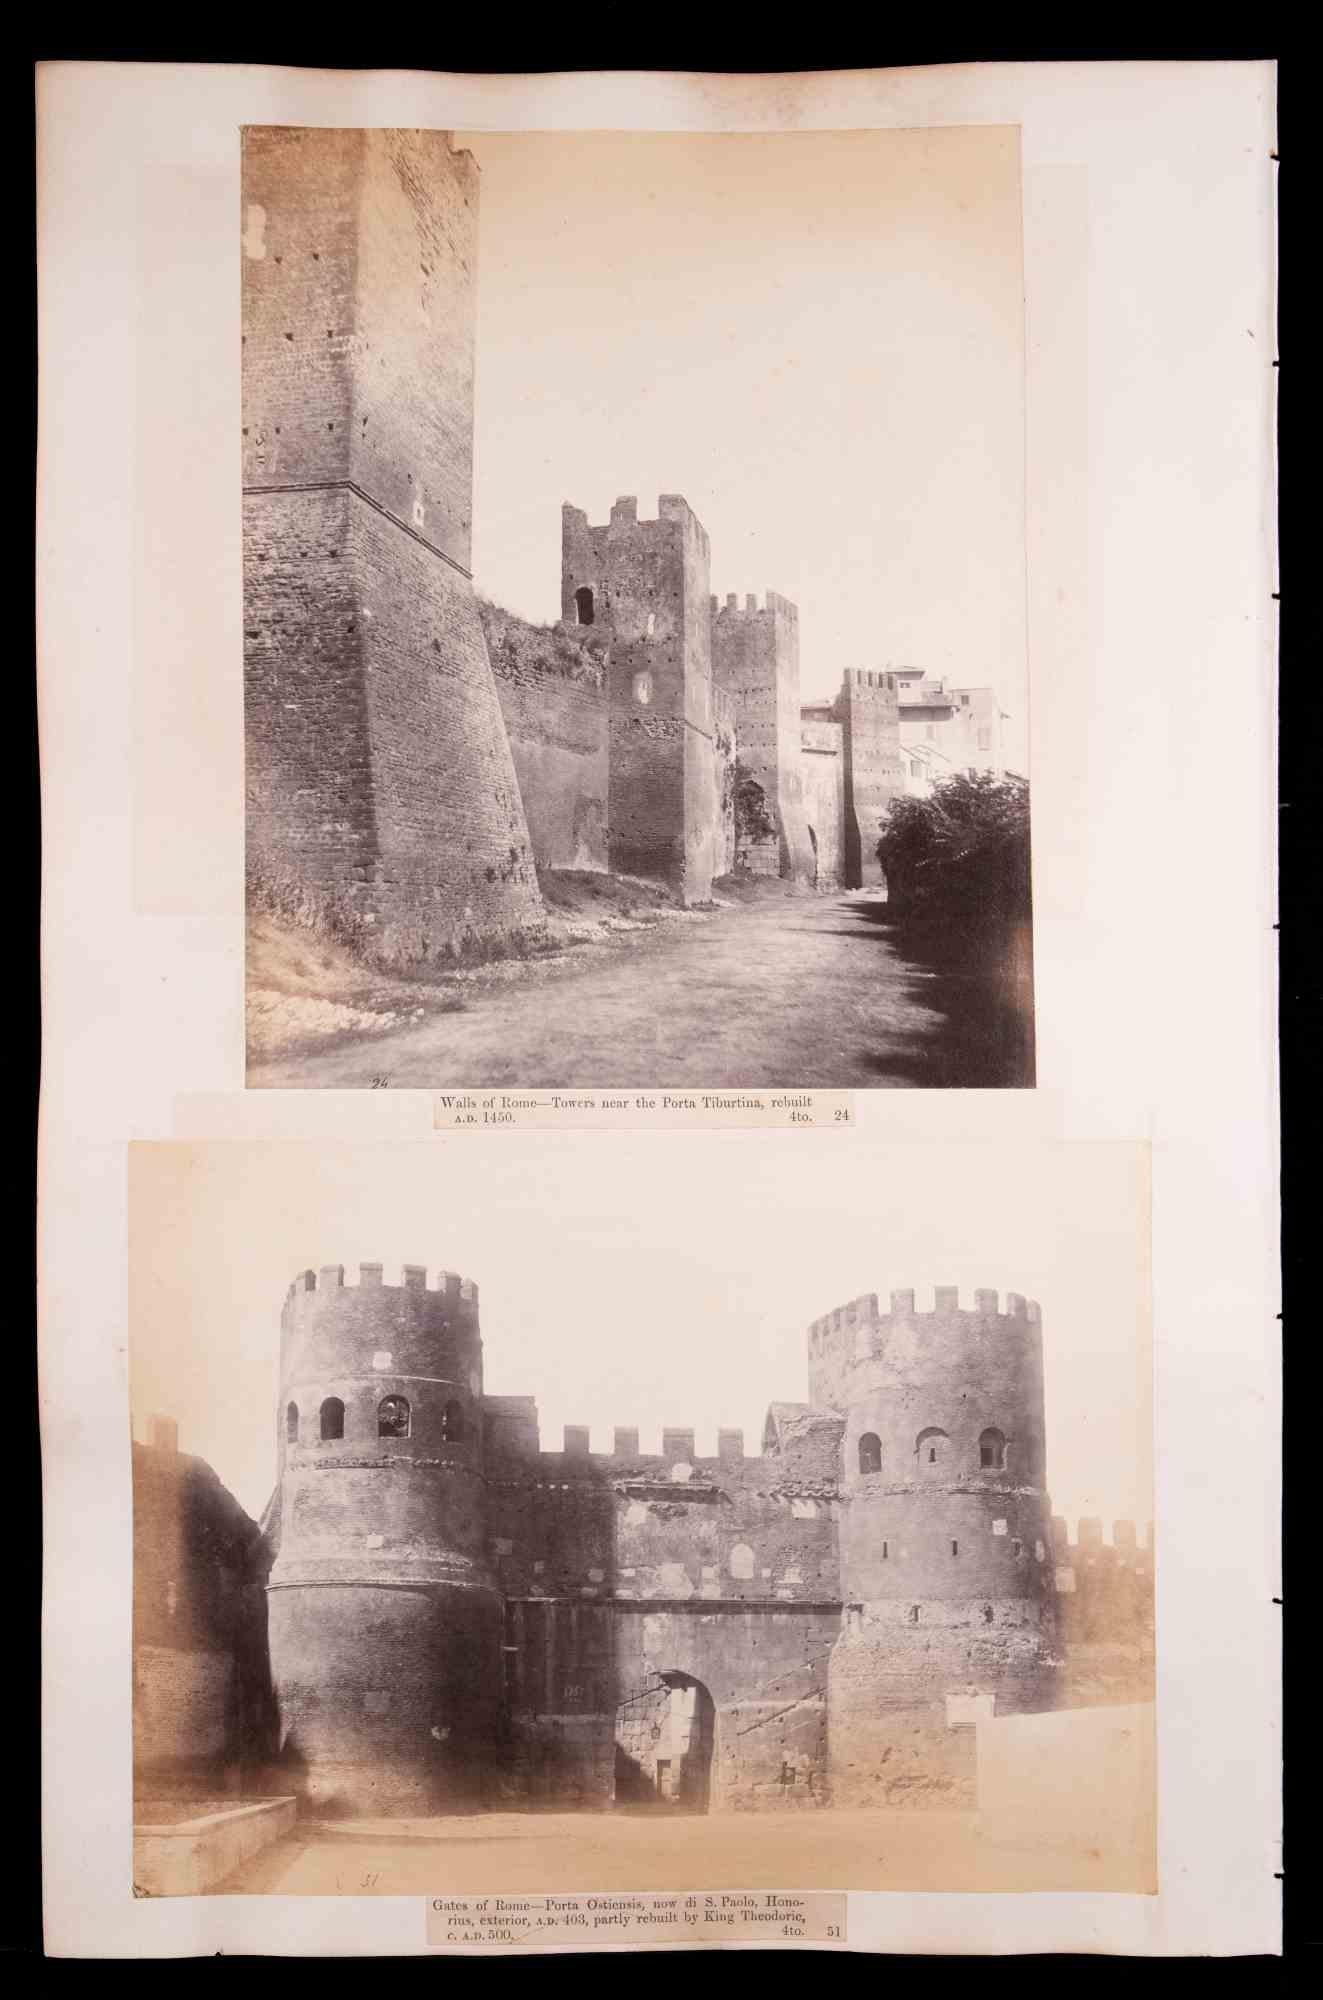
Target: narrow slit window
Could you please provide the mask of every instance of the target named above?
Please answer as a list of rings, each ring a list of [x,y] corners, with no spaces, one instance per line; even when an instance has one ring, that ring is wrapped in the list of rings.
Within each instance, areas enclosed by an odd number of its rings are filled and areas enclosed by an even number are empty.
[[[298,1438],[299,1416],[297,1404],[291,1401],[287,1406],[285,1414],[285,1434],[287,1442],[296,1442]]]
[[[465,1424],[462,1406],[458,1401],[452,1399],[445,1406],[442,1416],[441,1439],[442,1443],[456,1443],[462,1441],[465,1435]]]
[[[919,1433],[916,1439],[915,1450],[921,1466],[925,1468],[937,1466],[944,1462],[946,1448],[949,1442],[947,1434],[938,1427],[928,1427]]]
[[[958,1540],[952,1539],[950,1546],[952,1557],[957,1557],[959,1552]]]

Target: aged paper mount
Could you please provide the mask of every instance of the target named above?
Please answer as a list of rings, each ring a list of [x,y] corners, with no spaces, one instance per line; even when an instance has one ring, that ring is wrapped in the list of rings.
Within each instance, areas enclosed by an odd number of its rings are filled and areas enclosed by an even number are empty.
[[[123,1442],[128,1421],[126,1144],[133,1139],[415,1140],[443,1157],[474,1137],[432,1129],[436,1091],[264,1091],[242,1098],[242,713],[233,669],[242,647],[235,494],[238,313],[231,258],[241,125],[322,125],[450,130],[745,130],[1005,126],[1020,132],[1027,309],[1027,594],[1035,800],[1036,1093],[858,1093],[853,1127],[820,1148],[857,1148],[859,1186],[897,1241],[904,1181],[876,1176],[877,1142],[904,1134],[921,1154],[961,1136],[1151,1141],[1158,1622],[1158,1895],[850,1893],[848,1950],[1227,1952],[1276,1948],[1278,1737],[1275,1701],[1276,1390],[1270,878],[1272,552],[1262,529],[1271,478],[1272,71],[1259,65],[944,70],[806,79],[361,77],[300,72],[53,67],[41,76],[43,383],[41,695],[50,888],[45,970],[49,1047],[42,1142],[43,1415],[47,1446],[46,1873],[50,1948],[71,1955],[419,1950],[427,1890],[418,1890],[416,1943],[371,1893],[232,1899],[131,1896],[131,1515]],[[660,1140],[666,1172],[725,1200],[734,1163],[812,1177],[805,1135],[735,1130],[716,1155],[709,1134],[674,1131]],[[597,1132],[513,1132],[530,1189],[573,1173]],[[79,522],[89,452],[108,504],[92,537]],[[1192,976],[1212,935],[1223,939],[1215,993]],[[1241,1468],[1235,1491],[1209,1489],[1209,1459]],[[1207,1753],[1234,1725],[1241,1752],[1233,1767]],[[311,1258],[359,1254],[317,1239]],[[400,1255],[447,1254],[435,1238]],[[109,1280],[87,1295],[88,1260]]]

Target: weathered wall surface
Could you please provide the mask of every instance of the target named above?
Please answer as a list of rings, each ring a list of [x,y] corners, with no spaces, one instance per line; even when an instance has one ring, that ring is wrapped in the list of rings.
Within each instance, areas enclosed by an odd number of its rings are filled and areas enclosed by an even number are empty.
[[[1064,1655],[1060,1695],[1062,1706],[1077,1707],[1151,1701],[1155,1691],[1154,1554],[1151,1525],[1142,1544],[1132,1520],[1115,1521],[1110,1544],[1104,1540],[1102,1521],[1088,1518],[1079,1521],[1077,1539],[1071,1542],[1066,1521],[1054,1516],[1051,1522],[1056,1590],[1057,1624]]]
[[[499,1723],[500,1603],[484,1560],[481,1350],[475,1287],[445,1271],[431,1290],[422,1267],[406,1267],[402,1287],[383,1286],[381,1265],[365,1265],[358,1286],[344,1286],[342,1266],[306,1273],[288,1293],[282,1318],[279,1518],[268,1588],[271,1669],[280,1715],[280,1757],[308,1797],[327,1810],[424,1811],[479,1791],[494,1757]]]
[[[824,890],[841,886],[844,880],[844,785],[843,726],[839,721],[805,711],[801,720],[801,771],[806,827],[816,870],[813,885]]]
[[[903,791],[903,774],[899,740],[899,705],[894,677],[884,672],[850,669],[846,670],[837,705],[843,728],[844,756],[844,819],[843,840],[846,887],[880,884],[883,875],[875,851],[889,803]]]
[[[971,1311],[962,1311],[956,1289],[937,1288],[933,1313],[916,1313],[913,1292],[894,1292],[884,1315],[875,1295],[865,1295],[814,1322],[808,1333],[811,1400],[844,1413],[842,1579],[847,1618],[831,1664],[830,1695],[833,1794],[859,1802],[899,1802],[910,1795],[921,1766],[933,1798],[967,1804],[972,1776],[968,1739],[948,1736],[947,1697],[978,1696],[1003,1712],[1049,1708],[1056,1698],[1055,1605],[1045,1478],[1041,1324],[1037,1306],[1013,1294],[1002,1314],[997,1292],[978,1291]]]
[[[742,609],[733,594],[719,607],[716,597],[710,599],[713,679],[732,699],[738,741],[740,774],[760,788],[771,832],[738,840],[735,863],[757,873],[771,873],[806,883],[813,882],[815,870],[804,810],[800,725],[798,613],[797,606],[769,590],[763,609],[751,594]]]
[[[265,1580],[279,1754],[271,1776],[327,1810],[426,1813],[468,1800],[654,1801],[742,1810],[790,1803],[973,1805],[975,1726],[989,1716],[1134,1700],[1152,1666],[1152,1552],[1123,1521],[1104,1545],[1100,1522],[1050,1524],[1045,1491],[1040,1317],[1033,1302],[980,1290],[965,1310],[954,1288],[938,1288],[933,1313],[916,1313],[913,1292],[858,1297],[809,1328],[809,1401],[771,1404],[758,1457],[745,1457],[742,1432],[720,1431],[715,1456],[697,1454],[692,1429],[665,1429],[658,1452],[640,1452],[638,1430],[618,1428],[611,1453],[592,1453],[587,1428],[567,1426],[561,1451],[542,1451],[533,1398],[484,1395],[476,1287],[408,1265],[397,1287],[372,1263],[348,1286],[341,1266],[301,1274],[287,1294],[282,1319],[277,1492],[259,1531],[205,1469],[170,1452],[136,1453],[135,1694],[141,1757],[166,1758],[171,1740],[227,1746],[252,1673],[251,1599]]]
[[[608,647],[604,637],[593,637],[595,628],[537,628],[492,604],[480,601],[481,618],[536,864],[540,867],[600,871],[607,868],[606,822],[608,779],[606,672]]]
[[[721,803],[713,719],[707,535],[681,496],[662,495],[656,521],[639,521],[634,497],[617,499],[607,524],[591,527],[584,512],[566,504],[562,511],[562,617],[566,624],[602,627],[610,646],[607,680],[609,747],[607,834],[611,870],[666,881],[689,903],[707,901],[720,858]]]
[[[839,1621],[834,1481],[803,1476],[795,1459],[744,1458],[739,1433],[725,1433],[717,1458],[697,1458],[692,1431],[667,1432],[661,1454],[639,1454],[636,1432],[620,1431],[612,1455],[589,1455],[585,1431],[570,1429],[563,1453],[539,1453],[527,1429],[516,1443],[510,1421],[505,1449],[489,1463],[490,1561],[506,1596],[507,1681],[514,1746],[509,1787],[538,1797],[601,1798],[642,1796],[653,1782],[658,1748],[667,1748],[667,1677],[692,1680],[711,1704],[710,1802],[729,1807],[825,1801],[825,1665]]]
[[[260,1677],[264,1620],[253,1573],[261,1531],[204,1462],[168,1447],[133,1444],[134,1601],[133,1606],[133,1757],[138,1778],[233,1762],[245,1753],[248,1712]]]
[[[840,1616],[837,1606],[781,1603],[762,1607],[636,1606],[619,1612],[617,1678],[621,1701],[629,1703],[664,1674],[690,1676],[709,1692],[715,1712],[711,1762],[711,1805],[720,1810],[779,1808],[791,1803],[818,1807],[829,1802],[826,1780],[826,1663]]]
[[[713,880],[726,875],[735,867],[736,849],[736,805],[738,738],[733,705],[724,691],[713,683],[712,690],[712,724],[713,794],[717,805],[712,850]]]
[[[248,866],[251,896],[346,935],[371,956],[392,964],[487,949],[539,927],[542,916],[527,829],[468,574],[471,515],[473,288],[478,183],[471,155],[452,153],[446,134],[260,129],[244,133],[243,390],[245,684]]]

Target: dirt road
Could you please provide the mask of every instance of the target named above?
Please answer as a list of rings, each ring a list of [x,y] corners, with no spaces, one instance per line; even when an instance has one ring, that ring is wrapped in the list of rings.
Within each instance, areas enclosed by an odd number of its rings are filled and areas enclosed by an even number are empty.
[[[763,1812],[756,1815],[757,1839],[751,1838],[752,1815],[663,1816],[617,1812],[504,1813],[404,1822],[300,1823],[293,1833],[243,1866],[217,1888],[216,1894],[346,1895],[525,1894],[714,1888],[944,1890],[1147,1890],[1147,1855],[1104,1851],[1090,1839],[1057,1851],[1017,1846],[987,1836],[973,1813],[868,1810]]]
[[[621,939],[606,949],[520,967],[516,979],[494,973],[464,987],[464,1011],[435,1014],[390,1030],[256,1063],[248,1070],[250,1087],[433,1088],[500,1086],[576,1087],[881,1088],[1017,1086],[1026,1083],[1022,1035],[1011,1031],[983,982],[903,955],[895,941],[884,902],[857,894],[796,897],[688,914]]]

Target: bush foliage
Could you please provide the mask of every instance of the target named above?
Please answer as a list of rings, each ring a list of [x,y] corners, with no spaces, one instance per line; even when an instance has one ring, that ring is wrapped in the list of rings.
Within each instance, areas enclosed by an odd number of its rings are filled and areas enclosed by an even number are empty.
[[[939,782],[929,798],[902,797],[892,802],[876,852],[888,882],[888,900],[898,916],[908,920],[957,920],[967,925],[1004,927],[1028,920],[1030,908],[1029,786],[1021,776],[982,773],[955,777]]]

